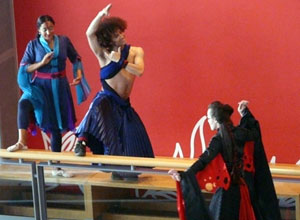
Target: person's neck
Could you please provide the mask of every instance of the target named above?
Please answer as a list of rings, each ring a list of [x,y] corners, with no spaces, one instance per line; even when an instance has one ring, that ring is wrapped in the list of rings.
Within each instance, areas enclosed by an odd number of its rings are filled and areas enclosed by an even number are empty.
[[[50,48],[53,49],[54,45],[54,38],[53,38],[49,40],[46,40]]]

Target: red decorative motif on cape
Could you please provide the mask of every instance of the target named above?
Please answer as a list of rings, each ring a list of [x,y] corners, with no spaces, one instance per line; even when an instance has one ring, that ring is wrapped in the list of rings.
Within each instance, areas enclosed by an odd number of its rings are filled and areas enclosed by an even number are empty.
[[[205,168],[204,170],[200,171],[196,174],[196,178],[198,182],[200,189],[215,193],[216,189],[220,187],[224,188],[226,191],[230,185],[230,176],[228,172],[222,156],[219,153]],[[241,220],[255,220],[255,216],[250,200],[248,189],[243,179],[242,181],[243,183],[241,187],[241,205],[240,216]],[[253,157],[254,153],[254,142],[246,142],[244,149],[243,163],[244,163],[243,167],[245,171],[253,173],[255,172]],[[185,213],[185,208],[184,201],[181,189],[179,182],[176,182],[177,190],[177,207],[179,215],[179,220],[186,220]]]

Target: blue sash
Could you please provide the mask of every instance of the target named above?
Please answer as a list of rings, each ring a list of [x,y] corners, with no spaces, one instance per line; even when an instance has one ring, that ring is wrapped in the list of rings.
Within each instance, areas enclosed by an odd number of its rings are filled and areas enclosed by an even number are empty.
[[[113,77],[123,68],[123,64],[124,62],[127,58],[129,54],[130,47],[131,46],[126,44],[122,50],[121,52],[121,56],[119,61],[117,62],[112,61],[107,65],[101,68],[100,75],[100,79],[102,80],[109,79]]]
[[[41,35],[39,39],[43,47],[47,53],[54,52],[54,54],[52,60],[50,61],[51,67],[51,73],[55,73],[58,72],[58,60],[57,58],[59,54],[59,41],[57,36],[55,34],[54,37],[54,48],[53,52],[52,50],[49,46],[47,41],[46,41]],[[58,93],[59,80],[61,79],[55,78],[51,80],[52,91],[54,104],[57,120],[58,126],[61,130],[63,129],[62,124],[61,114],[59,104],[59,91]]]

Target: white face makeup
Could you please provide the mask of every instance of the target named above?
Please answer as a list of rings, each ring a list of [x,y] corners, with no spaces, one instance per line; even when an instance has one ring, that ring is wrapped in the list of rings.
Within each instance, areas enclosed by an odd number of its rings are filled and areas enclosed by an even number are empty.
[[[209,125],[211,130],[215,130],[219,128],[219,125],[215,118],[212,116],[212,110],[210,109],[208,109],[207,113],[207,117]]]

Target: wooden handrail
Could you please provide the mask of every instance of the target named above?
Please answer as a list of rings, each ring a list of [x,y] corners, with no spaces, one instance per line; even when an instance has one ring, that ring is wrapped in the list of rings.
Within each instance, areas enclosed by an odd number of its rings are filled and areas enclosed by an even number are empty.
[[[192,165],[196,159],[187,159],[164,157],[149,158],[141,157],[116,156],[106,155],[95,155],[91,153],[87,153],[86,157],[78,157],[74,155],[74,152],[53,152],[45,150],[21,150],[14,152],[8,152],[4,149],[0,149],[0,157],[4,158],[17,159],[23,159],[45,161],[62,161],[66,162],[89,163],[98,163],[116,165],[128,165],[148,167],[177,168],[181,169],[185,169]]]
[[[22,150],[14,152],[7,152],[6,149],[0,149],[0,157],[2,158],[31,160],[46,161],[59,161],[77,163],[98,163],[114,165],[128,165],[144,167],[154,167],[165,168],[182,169],[186,169],[190,167],[197,159],[176,158],[166,157],[159,157],[152,158],[119,156],[101,155],[94,155],[91,153],[87,153],[86,157],[79,157],[75,156],[73,152],[64,152],[58,153],[45,150]],[[277,163],[275,164],[270,164],[270,168],[272,175],[289,176],[300,178],[300,166],[295,164],[287,164]]]
[[[270,163],[269,165],[272,175],[287,176],[291,176],[291,177],[300,179],[300,165],[293,164],[279,163],[274,163],[276,164]]]

